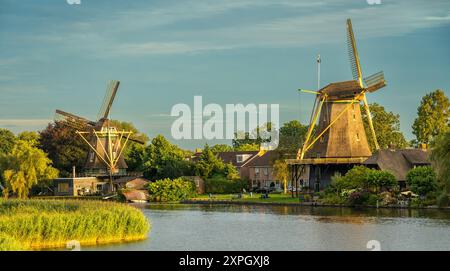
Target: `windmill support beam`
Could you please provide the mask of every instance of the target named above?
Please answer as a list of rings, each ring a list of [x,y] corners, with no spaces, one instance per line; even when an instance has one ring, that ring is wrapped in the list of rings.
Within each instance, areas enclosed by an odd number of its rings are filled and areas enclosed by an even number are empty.
[[[305,152],[306,154],[307,149],[305,148],[309,142],[315,124],[320,113],[325,100],[326,100],[326,95],[325,95],[320,102],[318,108],[316,108],[316,112],[315,112],[313,117],[309,125],[307,134],[302,149],[301,148],[300,153],[297,154],[298,159],[303,159]],[[318,98],[319,97],[315,98],[318,99]]]
[[[363,102],[367,117],[369,126],[370,128],[373,139],[374,145],[375,145],[375,149],[377,150],[379,149],[379,145],[377,139],[375,130],[373,125],[372,118],[370,110],[366,97],[365,92],[363,95]]]

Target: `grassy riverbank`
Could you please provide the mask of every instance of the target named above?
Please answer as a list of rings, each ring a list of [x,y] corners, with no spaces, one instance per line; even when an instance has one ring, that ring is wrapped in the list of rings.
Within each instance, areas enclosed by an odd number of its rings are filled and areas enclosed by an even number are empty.
[[[0,200],[0,250],[11,250],[58,247],[65,247],[67,242],[71,240],[79,241],[81,245],[128,241],[145,239],[150,228],[150,224],[140,210],[124,204],[108,202],[94,201],[62,200]]]

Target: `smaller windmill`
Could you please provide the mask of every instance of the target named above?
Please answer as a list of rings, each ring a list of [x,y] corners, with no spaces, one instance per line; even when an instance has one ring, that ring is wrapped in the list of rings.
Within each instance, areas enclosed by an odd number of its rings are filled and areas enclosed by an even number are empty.
[[[111,193],[113,189],[112,181],[113,176],[121,176],[126,175],[127,166],[123,156],[123,152],[128,142],[133,141],[142,144],[146,144],[133,136],[131,131],[119,130],[111,124],[109,117],[110,111],[119,86],[120,82],[114,80],[109,82],[103,102],[95,122],[61,110],[56,110],[55,121],[59,121],[75,129],[77,134],[83,139],[90,148],[88,154],[85,166],[85,172],[91,176],[102,177],[109,177],[109,189]]]

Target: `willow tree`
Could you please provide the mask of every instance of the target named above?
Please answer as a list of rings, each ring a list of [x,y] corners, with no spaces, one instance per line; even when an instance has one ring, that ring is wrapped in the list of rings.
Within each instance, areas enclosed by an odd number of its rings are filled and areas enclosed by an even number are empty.
[[[12,149],[10,153],[3,155],[0,159],[3,177],[6,185],[6,189],[16,193],[19,198],[27,198],[30,190],[33,185],[45,183],[52,179],[57,177],[58,171],[51,166],[51,161],[42,150],[33,146],[30,142],[22,140],[18,140]]]

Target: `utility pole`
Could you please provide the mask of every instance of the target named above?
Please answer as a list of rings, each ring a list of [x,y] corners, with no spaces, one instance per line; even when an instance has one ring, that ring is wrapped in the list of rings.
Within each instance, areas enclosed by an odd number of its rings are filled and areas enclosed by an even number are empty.
[[[317,59],[317,75],[318,73],[317,77],[318,75],[317,84],[317,90],[320,90],[320,69],[321,59],[320,54],[318,54]]]

